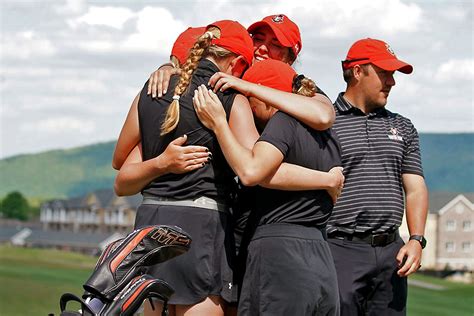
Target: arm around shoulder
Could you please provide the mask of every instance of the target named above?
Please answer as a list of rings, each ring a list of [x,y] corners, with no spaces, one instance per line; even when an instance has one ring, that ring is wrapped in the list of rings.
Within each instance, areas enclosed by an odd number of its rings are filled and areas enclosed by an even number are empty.
[[[270,88],[253,84],[248,96],[253,96],[285,113],[290,115],[314,129],[321,131],[325,130],[331,127],[335,120],[335,110],[329,98],[322,94],[317,94],[311,97],[293,93],[285,92]]]

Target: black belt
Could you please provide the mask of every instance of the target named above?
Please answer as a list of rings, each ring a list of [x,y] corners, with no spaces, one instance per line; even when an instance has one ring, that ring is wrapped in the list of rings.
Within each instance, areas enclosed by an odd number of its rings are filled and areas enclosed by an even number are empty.
[[[358,241],[367,243],[374,247],[379,246],[385,246],[395,241],[399,235],[397,230],[389,233],[372,234],[370,233],[356,233],[350,234],[342,232],[338,232],[338,231],[328,234],[328,238],[332,238],[351,241]]]

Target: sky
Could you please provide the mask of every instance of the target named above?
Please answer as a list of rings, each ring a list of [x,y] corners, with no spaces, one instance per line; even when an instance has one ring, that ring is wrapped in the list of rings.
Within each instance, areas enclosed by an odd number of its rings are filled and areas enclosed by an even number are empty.
[[[0,0],[0,159],[20,154],[40,152],[53,149],[69,148],[107,141],[116,140],[132,101],[152,72],[160,65],[168,61],[171,46],[179,33],[189,26],[203,26],[222,19],[236,20],[246,27],[268,15],[285,14],[299,25],[302,37],[302,51],[295,65],[296,71],[312,78],[333,101],[345,89],[340,62],[344,59],[351,44],[358,39],[369,37],[386,41],[399,58],[413,65],[414,71],[411,75],[395,74],[396,84],[390,95],[387,108],[410,118],[420,132],[452,133],[457,132],[474,132],[473,84],[474,80],[473,41],[473,2],[469,0],[458,1],[360,0],[322,0],[234,1],[220,0],[188,1],[180,0],[158,1],[124,0],[96,1],[74,0],[61,1],[41,0]]]

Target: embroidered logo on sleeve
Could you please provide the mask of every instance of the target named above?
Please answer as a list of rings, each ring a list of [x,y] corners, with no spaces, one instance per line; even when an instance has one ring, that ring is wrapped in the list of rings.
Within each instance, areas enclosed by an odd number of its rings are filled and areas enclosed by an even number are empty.
[[[398,134],[398,132],[397,128],[392,128],[390,129],[391,135],[389,133],[388,138],[392,140],[403,141],[403,137]]]

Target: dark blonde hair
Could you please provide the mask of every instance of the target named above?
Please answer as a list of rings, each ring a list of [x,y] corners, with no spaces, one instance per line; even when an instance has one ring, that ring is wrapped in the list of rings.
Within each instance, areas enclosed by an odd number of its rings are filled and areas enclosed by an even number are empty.
[[[169,106],[164,121],[161,126],[161,135],[165,135],[175,129],[179,121],[180,108],[179,101],[180,96],[184,94],[188,88],[191,81],[192,76],[198,65],[200,60],[204,57],[211,56],[215,57],[217,61],[230,56],[235,56],[237,55],[221,47],[215,45],[211,45],[213,38],[220,38],[220,30],[216,27],[212,26],[201,36],[200,36],[191,49],[188,57],[185,63],[181,67],[181,74],[174,91],[173,101]]]
[[[294,78],[293,83],[293,89],[292,91],[293,93],[305,96],[312,97],[317,93],[318,89],[318,88],[313,80],[304,76],[305,75],[299,75]]]

